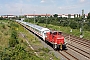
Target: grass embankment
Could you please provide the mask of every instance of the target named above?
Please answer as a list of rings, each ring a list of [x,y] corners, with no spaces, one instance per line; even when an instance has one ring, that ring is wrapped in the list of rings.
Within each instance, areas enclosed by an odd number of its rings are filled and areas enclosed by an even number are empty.
[[[8,47],[8,43],[10,35],[10,28],[8,26],[8,22],[4,20],[3,22],[1,19],[0,24],[0,46],[4,47]],[[6,24],[6,22],[7,22],[7,23]]]
[[[80,30],[78,29],[72,29],[72,32],[70,32],[71,28],[69,27],[56,26],[54,25],[49,24],[48,23],[47,28],[52,28],[54,30],[61,31],[68,34],[72,34],[72,35],[80,37]],[[88,31],[84,31],[83,34],[84,32],[84,37],[83,38],[90,40],[90,32]],[[41,26],[46,27],[46,24],[38,24]]]
[[[56,58],[53,53],[50,53],[50,50],[48,48],[44,48],[40,41],[36,38],[33,38],[35,37],[31,34],[20,25],[16,23],[11,21],[1,20],[0,23],[0,59],[3,60],[49,60],[51,58],[54,60],[60,60]],[[30,48],[26,42],[25,38],[22,37],[20,33],[23,33],[25,35],[29,42],[35,50],[36,51],[34,51]],[[39,56],[36,56],[34,52],[37,51],[35,52],[37,52]],[[16,41],[17,39],[19,43],[15,44],[14,43],[16,43]],[[13,46],[12,44],[14,44]],[[10,44],[11,42],[11,45]]]

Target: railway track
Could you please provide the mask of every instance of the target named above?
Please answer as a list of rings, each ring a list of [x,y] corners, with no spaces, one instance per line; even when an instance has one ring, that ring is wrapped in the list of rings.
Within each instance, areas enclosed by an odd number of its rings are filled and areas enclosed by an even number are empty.
[[[85,47],[86,47],[90,48],[90,41],[82,39],[82,38],[75,37],[71,35],[64,34],[65,38],[73,42],[83,45]]]
[[[74,38],[81,40],[85,42],[90,43],[90,41],[82,38],[76,37]]]
[[[67,47],[73,51],[74,51],[86,58],[88,59],[86,60],[90,59],[90,41],[82,39],[82,38],[75,37],[67,35],[64,35],[67,40],[70,41],[67,46]],[[81,39],[81,40],[80,41],[80,39]],[[71,42],[71,43],[70,44],[70,42]]]
[[[77,57],[77,55],[73,55],[77,53],[78,54],[78,56],[80,55],[80,56],[82,56],[82,58],[85,57],[85,60],[89,60],[90,59],[90,53],[86,51],[82,50],[70,44],[68,44],[68,46],[67,46],[69,48],[70,51],[64,50],[63,51],[58,51],[62,56],[64,56],[67,60],[80,60],[80,58],[79,57]],[[73,52],[71,52],[71,51],[74,51],[76,53],[72,54]],[[81,60],[82,60],[82,59]]]
[[[67,44],[70,46],[66,46],[69,48],[76,52],[77,52],[81,55],[82,55],[87,58],[90,59],[90,53],[81,49],[74,46],[70,44]]]
[[[66,51],[61,51],[63,52],[58,51],[58,53],[59,53],[63,56],[68,60],[78,60],[78,58],[77,58],[68,52]]]
[[[85,43],[84,41],[79,40],[72,37],[68,38],[70,37],[64,37],[67,39],[73,42],[77,43],[86,47],[90,48],[90,44],[89,43]]]

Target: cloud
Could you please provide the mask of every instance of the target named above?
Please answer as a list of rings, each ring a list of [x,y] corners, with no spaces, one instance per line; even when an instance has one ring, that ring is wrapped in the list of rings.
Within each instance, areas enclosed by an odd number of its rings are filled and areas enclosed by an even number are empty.
[[[68,1],[64,3],[66,3],[66,5],[61,2],[60,2],[57,0],[41,0],[37,2],[41,3],[40,2],[44,4],[40,4],[36,3],[35,4],[31,2],[34,2],[30,0],[25,0],[27,1],[23,0],[25,1],[19,0],[21,1],[14,3],[16,2],[12,3],[7,4],[9,3],[5,4],[0,4],[0,14],[17,14],[17,15],[21,14],[22,11],[22,14],[33,14],[34,10],[36,10],[36,12],[34,13],[39,14],[44,14],[48,13],[51,14],[56,13],[61,14],[76,13],[81,13],[82,8],[83,9],[87,9],[85,10],[90,11],[90,9],[88,9],[89,7],[90,2],[86,3],[88,1],[90,0],[85,1],[87,0],[82,0],[83,1],[82,2],[80,2],[81,0],[79,0],[77,1],[80,3],[76,4],[78,3],[71,4],[70,2],[73,2],[73,0],[68,0],[70,1],[66,0]],[[31,3],[26,3],[29,1]],[[85,3],[81,3],[83,2],[84,2]]]
[[[62,7],[58,7],[60,9],[64,9]]]
[[[81,6],[75,5],[70,5],[68,6],[59,6],[58,8],[58,12],[61,14],[71,14],[78,13],[82,13],[80,11],[82,10],[78,8],[81,8]]]
[[[86,0],[80,0],[80,2],[84,2]]]
[[[68,10],[66,9],[70,10],[68,9],[74,9],[80,6],[74,5],[70,6],[63,6],[57,7],[61,10],[62,9]]]
[[[52,0],[42,0],[39,2],[43,3],[47,3],[45,4],[50,3],[54,3],[56,1]]]
[[[49,0],[53,3],[54,3],[54,0]]]
[[[2,8],[1,4],[0,6],[0,10]]]
[[[41,3],[44,3],[45,1],[46,0],[41,0]]]

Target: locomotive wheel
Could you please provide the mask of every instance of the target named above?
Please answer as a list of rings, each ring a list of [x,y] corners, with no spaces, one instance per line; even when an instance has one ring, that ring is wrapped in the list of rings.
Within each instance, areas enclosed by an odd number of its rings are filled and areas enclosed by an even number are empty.
[[[57,45],[55,44],[53,44],[53,49],[56,50],[57,50]]]

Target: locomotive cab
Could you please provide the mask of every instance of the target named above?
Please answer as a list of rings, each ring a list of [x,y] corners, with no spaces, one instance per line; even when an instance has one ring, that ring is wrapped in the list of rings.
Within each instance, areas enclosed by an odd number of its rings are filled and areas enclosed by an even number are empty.
[[[53,49],[58,50],[56,49],[61,49],[61,50],[66,48],[66,46],[64,42],[64,36],[62,36],[62,32],[60,31],[61,32],[55,31],[50,31],[52,32],[47,32],[46,35],[45,40],[46,42],[50,42],[53,46]]]
[[[61,51],[64,47],[65,49],[64,37],[62,36],[62,32],[60,31],[61,32],[55,31],[52,33],[52,35],[53,47],[56,51],[56,49],[61,49]]]
[[[55,44],[64,44],[64,37],[62,36],[62,32],[58,32],[56,31],[54,32],[53,33],[53,40]]]

